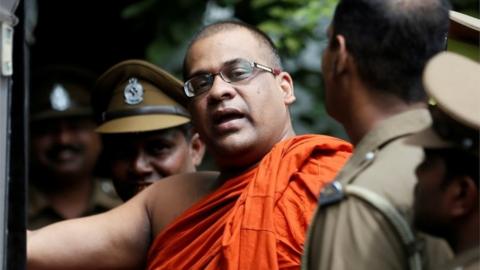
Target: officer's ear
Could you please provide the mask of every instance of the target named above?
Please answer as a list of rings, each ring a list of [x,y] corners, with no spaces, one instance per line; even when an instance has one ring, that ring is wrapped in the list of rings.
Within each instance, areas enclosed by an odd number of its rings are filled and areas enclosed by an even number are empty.
[[[350,56],[346,46],[346,41],[344,36],[342,35],[337,34],[332,42],[334,43],[336,48],[335,53],[333,64],[333,69],[332,69],[335,75],[340,75],[344,73],[346,71],[349,57]]]
[[[203,159],[205,152],[205,145],[203,141],[200,138],[199,134],[194,130],[192,130],[192,135],[190,140],[190,144],[189,144],[192,161],[195,167],[198,167],[201,163]]]
[[[458,175],[451,179],[451,183],[448,183],[447,190],[447,194],[450,206],[450,215],[454,218],[461,218],[477,212],[479,207],[478,205],[479,197],[479,193],[478,188],[471,176],[465,175]]]

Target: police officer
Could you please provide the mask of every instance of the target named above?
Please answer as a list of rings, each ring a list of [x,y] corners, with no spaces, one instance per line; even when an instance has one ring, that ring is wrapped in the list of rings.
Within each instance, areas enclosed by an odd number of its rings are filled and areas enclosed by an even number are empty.
[[[165,71],[150,63],[140,60],[128,60],[115,65],[107,71],[98,79],[93,96],[93,100],[96,117],[100,124],[96,131],[102,134],[105,149],[104,156],[117,192],[123,200],[127,200],[151,183],[164,177],[180,173],[194,172],[201,162],[205,151],[204,143],[199,139],[198,133],[194,132],[190,123],[190,116],[185,107],[187,101],[185,96],[181,95],[183,85],[180,81]]]
[[[100,136],[95,131],[95,124],[90,103],[90,92],[93,87],[94,77],[84,70],[65,66],[54,66],[40,69],[33,74],[30,104],[30,139],[31,151],[28,221],[28,228],[35,229],[61,220],[99,213],[114,207],[121,202],[116,195],[110,182],[97,180],[94,175],[94,170],[101,148]]]
[[[426,232],[446,239],[456,254],[455,258],[442,269],[480,269],[480,256],[479,167],[480,107],[480,64],[457,54],[445,52],[432,59],[427,66],[424,75],[424,82],[426,90],[435,103],[431,108],[433,119],[432,126],[409,139],[409,143],[423,147],[425,152],[425,159],[417,169],[418,183],[415,190],[414,217],[414,222],[418,227]]]
[[[445,17],[448,7],[443,1],[416,2],[423,5],[396,15],[403,9],[382,10],[382,5],[368,6],[376,1],[363,0],[358,2],[346,0],[337,18],[332,25],[332,36],[338,39],[335,33],[336,21],[343,27],[339,32],[346,33],[347,53],[351,53],[358,64],[358,69],[363,69],[359,76],[378,79],[367,81],[368,96],[359,96],[358,81],[352,80],[347,83],[349,87],[356,86],[351,98],[341,87],[331,96],[356,99],[365,103],[355,102],[353,114],[347,119],[342,106],[337,116],[354,140],[361,137],[356,146],[356,153],[337,177],[337,181],[320,195],[320,207],[311,230],[311,245],[306,254],[305,266],[315,269],[436,269],[450,256],[448,248],[434,239],[416,233],[410,226],[413,200],[412,196],[416,178],[413,171],[422,159],[422,149],[417,146],[407,145],[403,142],[413,133],[419,131],[430,124],[429,114],[419,98],[415,103],[415,96],[425,96],[421,87],[421,69],[427,60],[420,52],[427,48],[434,48],[438,51],[444,38]],[[448,49],[464,52],[474,52],[478,58],[478,20],[457,12],[449,11],[450,27],[448,31]],[[334,72],[339,83],[328,82],[330,87],[344,84],[350,72],[338,68],[342,63],[338,48],[330,47],[324,54],[324,72]],[[368,29],[367,24],[361,20],[371,23],[372,31],[352,42],[352,33],[359,32],[345,27],[350,21]],[[371,59],[361,59],[369,48],[367,35],[375,36],[382,45],[374,49]],[[391,92],[393,83],[399,85],[410,80],[411,84],[395,94]],[[375,13],[380,17],[372,16],[365,18],[364,13],[357,13],[360,7]],[[389,48],[395,51],[396,57],[386,58]],[[423,15],[415,15],[418,21],[407,19],[417,11]],[[425,31],[425,27],[436,19],[440,20],[431,25],[431,31]],[[379,31],[379,28],[390,29],[387,33]],[[405,48],[397,44],[409,44]],[[377,88],[372,88],[372,83],[376,83]],[[379,24],[377,20],[387,20]],[[405,69],[408,62],[411,68]],[[369,63],[371,67],[360,64]],[[417,56],[409,55],[412,51]],[[402,104],[401,99],[408,101]],[[345,16],[349,12],[354,15]],[[379,52],[387,47],[387,51]],[[430,51],[430,56],[436,51]]]
[[[403,141],[410,135],[427,127],[431,120],[426,105],[426,96],[421,83],[422,71],[428,59],[445,48],[445,38],[448,28],[448,3],[442,0],[420,1],[398,0],[340,0],[328,32],[329,42],[322,56],[322,72],[325,85],[325,102],[328,113],[342,124],[355,147],[354,154],[335,178],[333,184],[323,190],[319,197],[319,206],[311,227],[304,262],[305,269],[319,270],[380,269],[435,269],[435,263],[446,259],[450,252],[446,244],[427,237],[424,242],[416,239],[416,232],[409,227],[413,201],[413,191],[416,181],[414,170],[422,159],[422,148],[405,146]]]
[[[450,11],[450,25],[447,50],[455,53],[442,53],[430,61],[424,73],[424,85],[433,102],[430,107],[434,122],[431,127],[409,140],[410,144],[425,147],[425,160],[417,169],[418,183],[415,194],[414,215],[414,224],[426,232],[446,239],[456,254],[455,258],[440,269],[480,269],[479,261],[480,255],[479,243],[478,188],[479,161],[478,156],[479,122],[480,118],[479,103],[480,97],[479,84],[480,39],[480,20],[462,13]]]

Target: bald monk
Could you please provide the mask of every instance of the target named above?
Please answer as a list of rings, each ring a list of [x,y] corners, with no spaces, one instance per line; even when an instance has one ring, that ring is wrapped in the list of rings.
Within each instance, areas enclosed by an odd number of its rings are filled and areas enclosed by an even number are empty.
[[[152,185],[120,207],[101,215],[53,225],[28,235],[28,269],[182,269],[290,269],[299,267],[306,230],[314,210],[319,192],[334,177],[351,153],[351,145],[336,138],[317,135],[295,136],[290,120],[289,107],[295,100],[292,79],[287,72],[282,71],[278,55],[270,39],[258,30],[240,22],[221,22],[206,27],[195,36],[187,52],[184,63],[185,84],[184,91],[189,100],[187,106],[192,116],[192,123],[214,158],[221,173],[195,173],[167,178]]]

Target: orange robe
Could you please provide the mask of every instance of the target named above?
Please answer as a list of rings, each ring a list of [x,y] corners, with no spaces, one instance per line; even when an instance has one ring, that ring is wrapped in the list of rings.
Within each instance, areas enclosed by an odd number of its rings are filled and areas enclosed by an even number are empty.
[[[302,135],[279,142],[261,161],[255,168],[227,181],[217,190],[203,199],[178,218],[157,236],[150,248],[148,256],[148,270],[170,269],[217,269],[221,270],[288,269],[299,269],[304,246],[305,234],[314,211],[320,190],[331,181],[350,156],[352,149],[351,145],[339,139],[318,135]]]

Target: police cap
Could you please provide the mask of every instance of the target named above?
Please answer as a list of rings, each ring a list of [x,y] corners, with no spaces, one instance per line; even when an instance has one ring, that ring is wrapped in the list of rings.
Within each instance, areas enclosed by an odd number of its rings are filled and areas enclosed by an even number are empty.
[[[480,108],[479,104],[480,98],[480,64],[465,57],[451,52],[442,52],[431,59],[426,66],[423,77],[423,81],[426,91],[435,102],[434,107],[440,114],[448,117],[436,119],[434,114],[434,121],[431,127],[411,137],[408,141],[412,144],[423,146],[425,148],[459,148],[471,153],[478,155],[478,147],[480,124]]]
[[[58,118],[85,116],[92,116],[92,110],[90,102],[90,91],[92,90],[95,80],[95,75],[86,70],[70,66],[50,66],[37,69],[33,71],[32,76],[30,96],[30,121],[34,121]]]
[[[166,71],[152,64],[142,60],[128,60],[117,64],[108,70],[97,80],[92,97],[94,112],[99,125],[96,132],[105,133],[143,132],[174,127],[190,122],[190,116],[186,109],[187,99],[182,93],[182,83]]]

